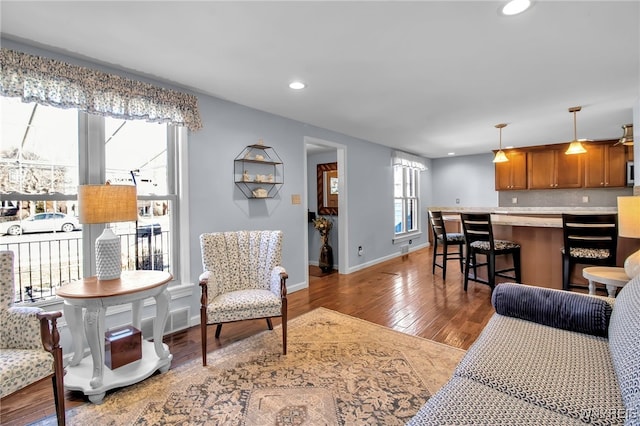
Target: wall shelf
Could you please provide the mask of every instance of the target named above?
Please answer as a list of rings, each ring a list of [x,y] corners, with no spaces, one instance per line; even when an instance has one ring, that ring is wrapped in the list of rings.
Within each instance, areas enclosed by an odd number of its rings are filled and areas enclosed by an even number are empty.
[[[234,183],[248,199],[261,199],[274,198],[279,192],[280,186],[284,184],[284,166],[276,151],[271,147],[260,144],[247,145],[243,150],[234,160]]]

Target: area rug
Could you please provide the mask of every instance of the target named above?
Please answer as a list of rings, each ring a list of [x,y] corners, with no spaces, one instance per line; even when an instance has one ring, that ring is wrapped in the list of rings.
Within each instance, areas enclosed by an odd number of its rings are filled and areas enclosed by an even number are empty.
[[[200,358],[134,385],[108,394],[101,405],[87,404],[67,411],[67,424],[72,425],[293,425],[398,425],[406,423],[432,395],[448,380],[465,351],[425,339],[408,335],[324,308],[320,308],[288,321],[288,355],[282,356],[280,328],[263,332],[208,354],[208,367],[203,367]],[[54,423],[53,417],[37,424]]]

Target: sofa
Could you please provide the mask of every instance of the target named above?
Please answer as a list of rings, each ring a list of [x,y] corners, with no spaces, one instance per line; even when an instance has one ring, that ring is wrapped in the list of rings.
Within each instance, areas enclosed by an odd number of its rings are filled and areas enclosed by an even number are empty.
[[[409,425],[562,425],[585,424],[608,425],[640,425],[640,275],[626,284],[615,299],[518,284],[505,283],[497,286],[491,297],[496,311],[478,338],[460,362],[449,381],[422,406]]]

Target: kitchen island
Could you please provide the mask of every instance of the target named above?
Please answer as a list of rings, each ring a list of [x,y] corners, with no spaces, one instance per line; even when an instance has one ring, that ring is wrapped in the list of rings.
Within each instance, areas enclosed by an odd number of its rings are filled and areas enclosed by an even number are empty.
[[[462,232],[459,213],[491,213],[494,234],[494,238],[514,241],[521,245],[522,273],[522,283],[562,290],[562,258],[561,251],[563,244],[562,213],[585,214],[595,214],[616,213],[617,209],[613,207],[594,207],[588,208],[566,207],[542,207],[538,208],[530,207],[481,207],[477,208],[469,207],[431,207],[427,210],[442,211],[449,231],[454,232]],[[617,266],[622,266],[626,257],[640,248],[640,239],[631,239],[618,237]],[[574,270],[571,278],[571,282],[588,286],[587,280],[582,277],[582,265],[578,265]]]

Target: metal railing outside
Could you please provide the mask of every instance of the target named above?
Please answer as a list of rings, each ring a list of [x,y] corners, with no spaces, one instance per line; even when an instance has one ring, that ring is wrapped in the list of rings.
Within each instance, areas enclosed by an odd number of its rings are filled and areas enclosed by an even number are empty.
[[[15,303],[26,302],[35,302],[55,297],[55,289],[83,277],[83,263],[82,236],[80,234],[57,239],[47,239],[27,241],[0,242],[0,250],[10,250],[14,252],[14,263]],[[123,270],[170,270],[171,249],[169,242],[169,231],[152,230],[144,233],[120,235],[121,243]]]

